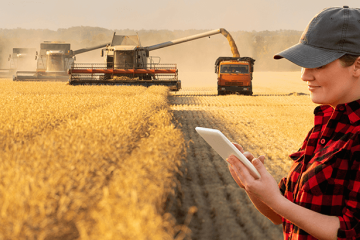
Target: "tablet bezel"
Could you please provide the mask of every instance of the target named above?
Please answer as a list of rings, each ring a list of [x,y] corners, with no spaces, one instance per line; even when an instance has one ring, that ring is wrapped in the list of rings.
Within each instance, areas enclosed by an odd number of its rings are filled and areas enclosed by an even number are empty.
[[[234,155],[245,165],[255,178],[260,178],[260,174],[259,173],[252,163],[243,155],[225,135],[220,131],[216,129],[206,128],[200,127],[196,127],[195,129],[199,134],[217,153],[228,163],[226,160],[229,156],[233,154]]]

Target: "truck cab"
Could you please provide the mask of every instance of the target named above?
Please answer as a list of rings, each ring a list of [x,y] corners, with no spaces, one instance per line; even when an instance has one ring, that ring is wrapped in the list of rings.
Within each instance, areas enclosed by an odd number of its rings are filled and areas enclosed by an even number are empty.
[[[233,58],[235,57],[219,57],[215,63],[215,73],[217,73],[218,77],[217,79],[218,95],[223,95],[233,93],[238,93],[246,95],[252,95],[252,81],[253,65],[255,60],[249,57]]]

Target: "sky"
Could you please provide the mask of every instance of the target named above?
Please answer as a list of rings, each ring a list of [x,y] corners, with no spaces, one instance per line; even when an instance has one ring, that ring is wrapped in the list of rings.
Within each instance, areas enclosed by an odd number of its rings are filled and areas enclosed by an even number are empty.
[[[360,8],[360,0],[250,0],[223,0],[219,1],[211,0],[108,0],[104,1],[82,0],[8,0],[2,2],[0,10],[0,28],[5,29],[21,28],[30,29],[49,29],[54,30],[76,26],[83,26],[100,27],[109,29],[158,30],[165,29],[169,30],[208,29],[224,28],[230,31],[235,31],[294,30],[303,30],[313,16],[324,8],[334,6],[347,6]]]

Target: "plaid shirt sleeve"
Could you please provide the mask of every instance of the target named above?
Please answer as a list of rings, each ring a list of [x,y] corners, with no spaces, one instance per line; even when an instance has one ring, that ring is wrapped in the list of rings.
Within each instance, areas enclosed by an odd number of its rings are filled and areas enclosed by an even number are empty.
[[[352,165],[349,169],[348,176],[347,192],[346,196],[348,196],[344,199],[345,203],[345,207],[343,210],[343,215],[338,217],[340,221],[340,228],[338,231],[338,239],[341,240],[350,239],[354,240],[356,239],[360,239],[360,146],[356,145],[355,150],[352,150]],[[358,144],[360,143],[358,136]]]

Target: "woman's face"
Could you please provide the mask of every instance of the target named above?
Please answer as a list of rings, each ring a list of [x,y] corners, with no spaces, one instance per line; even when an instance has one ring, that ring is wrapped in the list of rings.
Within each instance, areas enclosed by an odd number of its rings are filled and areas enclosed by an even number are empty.
[[[336,105],[353,101],[357,100],[359,96],[358,90],[359,88],[358,83],[353,76],[354,66],[346,67],[342,66],[340,61],[338,59],[328,64],[318,68],[302,68],[302,72],[301,76],[302,80],[307,82],[308,88],[310,92],[310,97],[313,102],[319,104],[327,104],[336,107]]]

